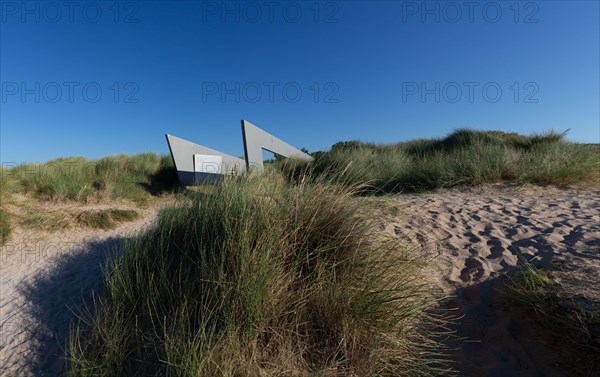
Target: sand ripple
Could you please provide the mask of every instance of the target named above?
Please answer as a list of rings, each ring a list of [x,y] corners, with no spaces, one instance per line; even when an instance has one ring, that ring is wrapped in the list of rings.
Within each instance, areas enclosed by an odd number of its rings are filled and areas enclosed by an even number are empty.
[[[554,347],[550,347],[533,334],[528,323],[531,319],[520,317],[507,307],[499,292],[499,277],[526,261],[540,267],[556,270],[562,285],[577,284],[576,288],[590,300],[600,303],[600,192],[588,190],[567,190],[554,188],[495,186],[465,190],[453,190],[429,194],[400,196],[397,200],[405,206],[403,215],[392,224],[389,230],[417,245],[432,260],[431,271],[432,287],[455,296],[444,304],[462,318],[453,329],[466,340],[459,345],[456,353],[457,367],[462,374],[472,376],[553,376],[570,375],[573,365],[565,365]]]

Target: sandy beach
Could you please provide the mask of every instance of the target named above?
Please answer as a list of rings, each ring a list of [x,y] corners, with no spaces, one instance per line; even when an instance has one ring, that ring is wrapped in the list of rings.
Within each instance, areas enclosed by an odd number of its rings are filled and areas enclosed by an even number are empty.
[[[430,259],[431,288],[440,294],[452,296],[443,303],[461,320],[452,328],[463,340],[449,345],[454,348],[455,367],[462,374],[472,376],[553,376],[566,375],[570,367],[561,363],[561,356],[537,338],[527,324],[527,319],[515,315],[495,293],[497,278],[526,260],[537,266],[555,265],[557,271],[564,273],[566,285],[577,279],[600,282],[600,191],[496,185],[477,188],[459,189],[416,195],[403,195],[386,198],[397,203],[402,209],[400,215],[386,222],[386,231],[407,239]],[[17,228],[10,242],[2,248],[0,311],[0,376],[54,375],[65,365],[61,355],[73,316],[72,310],[79,310],[93,301],[92,292],[102,288],[102,267],[118,243],[149,226],[156,217],[157,208],[144,209],[140,219],[109,231],[74,229],[53,234]],[[597,300],[599,292],[593,289],[588,294]]]

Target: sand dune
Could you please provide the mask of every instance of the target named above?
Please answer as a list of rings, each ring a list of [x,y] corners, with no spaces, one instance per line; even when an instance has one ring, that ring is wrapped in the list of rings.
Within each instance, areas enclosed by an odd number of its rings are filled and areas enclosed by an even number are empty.
[[[496,278],[526,260],[536,265],[556,264],[570,276],[593,282],[600,274],[600,192],[531,187],[487,186],[465,190],[452,190],[420,195],[402,195],[390,199],[401,204],[404,213],[387,224],[387,230],[416,244],[433,262],[429,265],[432,288],[453,296],[443,304],[462,318],[453,329],[466,340],[450,345],[455,347],[456,368],[466,376],[568,375],[571,366],[563,363],[560,355],[538,339],[527,324],[527,318],[520,318],[507,308],[496,292]],[[157,209],[147,209],[139,220],[110,231],[80,229],[50,234],[17,229],[11,242],[2,249],[0,269],[0,375],[55,375],[64,364],[61,355],[73,316],[70,308],[77,310],[93,301],[91,292],[101,289],[103,265],[116,245],[127,237],[147,227],[155,218]],[[588,294],[600,296],[596,288]]]

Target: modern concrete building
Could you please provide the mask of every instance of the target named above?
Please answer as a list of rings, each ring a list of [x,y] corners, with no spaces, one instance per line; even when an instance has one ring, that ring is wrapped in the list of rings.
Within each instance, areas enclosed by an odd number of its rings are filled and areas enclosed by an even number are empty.
[[[196,185],[204,183],[213,183],[219,181],[226,176],[237,176],[248,170],[263,170],[263,164],[262,149],[266,150],[281,156],[307,160],[312,160],[312,157],[245,120],[241,120],[245,159],[238,158],[210,148],[177,137],[169,134],[165,135],[180,183],[184,185]]]

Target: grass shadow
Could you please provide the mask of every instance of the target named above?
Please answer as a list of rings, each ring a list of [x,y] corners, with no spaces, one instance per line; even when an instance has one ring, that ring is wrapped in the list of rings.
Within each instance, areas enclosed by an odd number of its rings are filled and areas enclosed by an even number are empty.
[[[104,287],[104,277],[103,270],[109,259],[117,254],[120,246],[125,238],[110,238],[100,242],[91,242],[77,247],[70,252],[57,258],[52,269],[47,269],[35,276],[33,280],[22,288],[22,293],[27,299],[27,311],[31,320],[27,328],[32,329],[33,349],[27,362],[30,366],[30,372],[37,376],[52,376],[65,374],[65,351],[68,343],[70,327],[77,318],[77,314],[81,313],[87,308],[93,308],[95,299]]]
[[[551,291],[549,295],[538,295],[531,286],[525,288],[526,301],[520,300],[510,293],[509,288],[526,269],[522,269],[476,284],[458,289],[455,295],[443,301],[442,308],[454,314],[459,319],[449,324],[449,330],[454,332],[455,336],[447,338],[445,344],[451,350],[451,359],[455,361],[453,367],[460,375],[471,376],[479,375],[494,376],[586,376],[596,375],[600,370],[600,354],[598,348],[598,328],[594,327],[594,321],[586,323],[577,318],[572,302],[582,300],[577,294],[564,297]],[[574,332],[580,332],[589,339],[580,336],[574,337]],[[566,320],[570,314],[575,314],[572,321]],[[600,309],[600,302],[595,302],[596,307]],[[552,270],[551,266],[543,269]]]
[[[180,184],[177,177],[177,173],[176,169],[172,166],[162,166],[157,172],[149,176],[149,182],[147,183],[144,182],[140,184],[145,190],[153,196],[159,196],[166,193],[170,193],[183,188]]]

